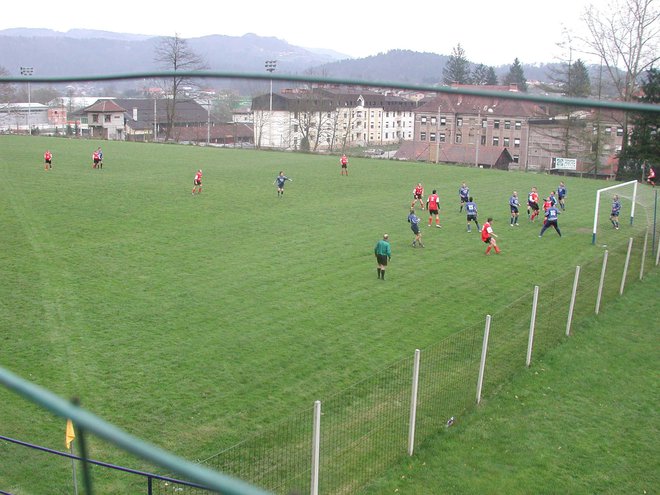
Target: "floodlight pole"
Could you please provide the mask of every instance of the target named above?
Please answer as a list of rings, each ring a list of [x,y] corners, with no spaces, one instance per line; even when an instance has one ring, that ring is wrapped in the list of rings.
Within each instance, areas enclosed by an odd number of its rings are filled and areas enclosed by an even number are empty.
[[[475,168],[479,168],[479,149],[481,137],[481,109],[479,106],[477,121],[476,145],[475,162]]]
[[[273,104],[272,106],[273,100],[273,81],[271,77],[270,82],[270,87],[269,110],[269,145],[271,148],[273,147],[272,142],[272,110]],[[267,60],[265,63],[265,68],[271,75],[276,70],[277,60]]]
[[[211,100],[207,98],[207,130],[206,145],[208,146],[210,143],[210,116]]]
[[[28,98],[28,107],[27,120],[28,134],[31,135],[31,87],[29,79],[27,80]],[[33,67],[21,66],[20,69],[20,74],[27,77],[32,76],[34,71]]]

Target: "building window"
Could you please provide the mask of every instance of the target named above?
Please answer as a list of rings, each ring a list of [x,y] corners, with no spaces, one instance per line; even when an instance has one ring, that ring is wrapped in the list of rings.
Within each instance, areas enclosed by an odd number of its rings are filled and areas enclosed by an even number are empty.
[[[483,128],[487,128],[487,119],[482,119],[481,123],[481,127]]]
[[[503,146],[507,147],[509,146],[509,142],[510,138],[508,137],[504,137],[503,140]]]
[[[446,137],[445,133],[440,133],[439,136],[439,141],[442,142],[446,142]]]
[[[421,124],[423,125],[427,124],[427,117],[425,116],[421,116]]]
[[[462,135],[461,133],[457,133],[455,137],[455,143],[458,144],[462,143]]]
[[[510,129],[510,125],[511,125],[509,120],[505,120],[504,124],[504,128],[506,129]]]
[[[494,122],[494,129],[499,129],[500,127],[500,121],[499,119],[495,119]]]
[[[458,117],[456,121],[456,123],[457,127],[461,127],[463,123],[463,121],[462,117]]]
[[[513,158],[513,162],[515,163],[519,163],[519,155],[513,155],[512,158]]]
[[[522,121],[515,121],[515,129],[517,130],[521,130],[522,123],[520,122]]]
[[[99,121],[99,115],[97,114],[92,114],[92,122],[94,123],[98,123]]]
[[[421,141],[425,141],[426,139],[426,132],[421,132],[420,135],[420,139]]]
[[[440,124],[441,126],[445,126],[446,124],[446,118],[444,117],[440,117]]]
[[[498,146],[499,144],[499,138],[498,136],[494,136],[493,139],[493,146]]]
[[[105,116],[104,114],[104,122],[109,123],[111,122],[111,116],[110,114],[106,114]]]
[[[429,139],[431,142],[435,142],[436,140],[436,133],[432,132],[433,133],[429,133]]]
[[[520,138],[514,138],[514,148],[520,148],[520,142],[521,144]]]
[[[623,136],[623,127],[619,126],[618,128],[617,126],[617,136]]]
[[[437,119],[434,115],[432,118],[431,116],[431,125],[436,126],[437,124]]]
[[[481,145],[485,145],[486,143],[486,137],[485,135],[481,135],[480,138],[480,143]]]

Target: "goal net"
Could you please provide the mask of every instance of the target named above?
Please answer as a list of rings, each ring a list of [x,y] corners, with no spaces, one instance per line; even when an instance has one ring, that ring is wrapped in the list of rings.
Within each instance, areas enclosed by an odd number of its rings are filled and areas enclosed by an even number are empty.
[[[612,207],[616,196],[621,204],[621,208],[619,217],[619,221],[625,218],[629,215],[630,219],[630,225],[634,224],[635,209],[637,198],[637,190],[638,182],[635,180],[599,189],[596,194],[594,220],[592,235],[592,244],[596,243],[598,229],[610,225],[610,216],[612,212]]]

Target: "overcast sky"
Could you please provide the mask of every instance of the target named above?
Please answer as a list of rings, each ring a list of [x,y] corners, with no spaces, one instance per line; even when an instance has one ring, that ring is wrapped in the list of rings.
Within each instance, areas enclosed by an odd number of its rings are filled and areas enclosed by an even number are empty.
[[[432,0],[417,2],[378,2],[335,0],[324,2],[305,0],[270,1],[200,0],[191,3],[116,0],[109,2],[34,0],[22,2],[12,2],[11,8],[4,7],[0,20],[0,29],[25,27],[34,28],[48,28],[64,32],[70,29],[94,29],[124,33],[172,36],[176,34],[186,39],[214,34],[240,36],[249,33],[282,39],[293,45],[309,48],[331,49],[352,57],[364,57],[396,49],[451,55],[453,48],[460,42],[468,59],[476,63],[495,65],[511,64],[516,57],[523,63],[552,62],[560,58],[561,52],[557,45],[562,39],[562,32],[567,28],[574,38],[584,34],[583,12],[590,3],[606,8],[607,0],[554,0],[539,3],[528,0],[480,0],[464,1]]]

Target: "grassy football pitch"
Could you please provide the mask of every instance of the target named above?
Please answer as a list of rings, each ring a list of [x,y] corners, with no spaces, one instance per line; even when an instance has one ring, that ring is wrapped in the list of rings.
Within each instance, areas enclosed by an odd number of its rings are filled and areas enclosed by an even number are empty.
[[[590,245],[595,191],[610,184],[588,179],[567,179],[567,210],[560,217],[561,239],[551,229],[539,240],[540,221],[530,224],[522,207],[519,228],[509,228],[508,198],[515,188],[523,204],[532,185],[544,196],[557,187],[558,177],[437,165],[350,158],[349,177],[341,176],[338,157],[285,153],[50,138],[0,136],[0,298],[0,365],[64,397],[79,397],[84,407],[131,433],[189,459],[204,459],[277,421],[380,370],[389,363],[435,343],[531,291],[534,285],[574,270],[575,265],[602,255],[602,244],[620,243],[646,226],[646,210],[640,207],[634,227],[627,225],[631,202],[624,200],[621,231],[614,231],[603,213],[597,246]],[[0,452],[0,487],[21,487],[15,493],[68,493],[71,474],[64,461],[14,448]],[[64,422],[0,388],[3,434],[63,451]],[[407,219],[413,186],[421,180],[428,194],[436,187],[441,201],[441,229],[426,227],[428,216],[422,211],[424,249],[414,249]],[[459,213],[458,188],[465,180],[478,206],[480,223],[492,215],[502,254],[487,257],[477,232],[466,233],[465,213]],[[148,471],[151,468],[99,440],[91,439],[91,457]],[[377,279],[373,247],[386,231],[391,237],[393,254],[385,282]],[[99,493],[111,493],[119,477],[94,470]],[[272,181],[281,169],[292,179],[280,200]],[[204,169],[203,194],[191,196],[192,179],[197,168]],[[91,169],[91,153],[100,144],[104,152],[104,169]],[[45,172],[42,157],[46,148],[54,152],[53,169]],[[643,188],[644,201],[650,205],[650,192]]]

